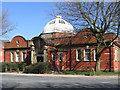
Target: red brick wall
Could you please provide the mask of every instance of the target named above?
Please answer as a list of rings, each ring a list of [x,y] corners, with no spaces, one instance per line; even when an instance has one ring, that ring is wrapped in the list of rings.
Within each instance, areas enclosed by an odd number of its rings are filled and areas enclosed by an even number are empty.
[[[61,37],[65,37],[74,36],[74,34],[70,33],[55,33],[55,36],[56,38]]]
[[[4,62],[4,52],[3,45],[0,44],[0,62]]]
[[[83,47],[72,47],[71,52],[71,57],[72,61],[71,65],[73,70],[82,71],[88,71],[92,68],[95,68],[96,64],[96,61],[94,61],[94,47],[92,46],[90,46],[91,50],[91,62],[89,61],[84,61],[84,54],[83,50],[86,48],[82,46]],[[101,61],[100,64],[101,71],[109,71],[110,67],[110,56],[109,58],[110,54],[109,49],[106,49],[102,54],[100,58]],[[62,64],[64,68],[63,70],[69,70],[70,64],[69,60],[70,56],[69,57],[70,53],[69,55],[70,52],[68,47],[64,47],[61,49],[66,48],[68,52],[65,53],[64,51],[64,58],[63,63],[65,64]],[[111,57],[112,55],[111,60],[112,58],[111,65],[111,70],[114,71],[115,71],[119,68],[120,68],[119,66],[118,68],[118,62],[115,62],[114,59],[115,55],[114,57],[114,52],[115,50],[113,46],[111,49]],[[82,51],[81,56],[82,57],[81,61],[76,61],[76,48],[81,48],[81,53]],[[58,51],[56,54],[56,66],[59,65],[58,56]],[[48,59],[51,63],[51,53],[49,50],[48,55]],[[67,53],[67,57],[66,55]]]
[[[11,40],[12,41],[8,43],[4,43],[4,47],[6,48],[11,47],[18,47],[17,45],[19,45],[19,47],[24,47],[28,46],[27,45],[27,41],[21,36],[17,36],[15,37]],[[19,43],[19,44],[16,43],[17,40],[21,41]]]
[[[20,62],[17,62],[17,63],[21,63],[22,62],[22,52],[25,52],[25,58],[27,58],[27,41],[22,36],[16,36],[16,37],[14,37],[11,41],[12,42],[4,43],[4,48],[5,48],[5,62],[11,62],[11,52],[13,52],[14,53],[14,62],[16,62],[16,53],[17,53],[17,50],[20,53]],[[19,43],[18,44],[16,43],[18,39],[19,40]],[[25,49],[23,47],[26,47]],[[26,63],[27,61],[25,61]],[[26,59],[25,59],[26,60]]]

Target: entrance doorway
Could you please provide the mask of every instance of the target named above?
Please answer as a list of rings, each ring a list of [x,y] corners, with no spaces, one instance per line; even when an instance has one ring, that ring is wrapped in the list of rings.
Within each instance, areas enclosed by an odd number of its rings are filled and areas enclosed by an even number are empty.
[[[43,57],[41,56],[42,57],[37,57],[37,62],[43,62]]]

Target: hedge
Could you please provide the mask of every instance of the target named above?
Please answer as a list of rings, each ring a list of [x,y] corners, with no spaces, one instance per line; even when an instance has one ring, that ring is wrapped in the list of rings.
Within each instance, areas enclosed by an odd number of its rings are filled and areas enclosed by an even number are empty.
[[[46,62],[40,62],[38,63],[32,64],[28,66],[26,66],[24,73],[28,73],[41,74],[48,73],[50,70],[50,63]]]
[[[7,62],[3,62],[1,63],[0,64],[0,68],[2,68],[0,71],[1,72],[5,72],[6,67],[7,69],[7,71],[12,71],[10,70],[14,71],[17,71],[18,67],[20,71],[23,71],[23,67],[27,66],[26,65],[26,63],[15,63]]]

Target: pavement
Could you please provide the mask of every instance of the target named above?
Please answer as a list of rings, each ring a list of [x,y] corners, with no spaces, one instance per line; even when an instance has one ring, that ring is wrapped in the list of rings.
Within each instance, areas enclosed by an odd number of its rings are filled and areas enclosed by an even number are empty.
[[[59,77],[68,78],[66,77],[71,78],[69,77],[74,78],[111,78],[116,79],[120,78],[120,76],[118,75],[101,75],[97,76],[97,75],[92,76],[82,75],[72,75],[58,74],[32,74],[18,73],[0,73],[0,75],[12,75],[25,76],[35,76],[39,77],[37,76],[43,77],[41,76],[48,77]]]

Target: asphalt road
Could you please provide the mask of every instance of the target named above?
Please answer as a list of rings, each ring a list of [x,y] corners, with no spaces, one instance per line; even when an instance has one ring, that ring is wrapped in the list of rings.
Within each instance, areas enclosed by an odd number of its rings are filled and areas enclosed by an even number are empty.
[[[15,75],[3,74],[1,79],[0,82],[0,84],[2,80],[2,88],[118,88],[118,78],[102,77],[104,76],[98,77],[90,76],[74,77],[64,77],[44,76],[45,75],[39,76],[33,76],[25,75],[27,76],[23,75]]]

